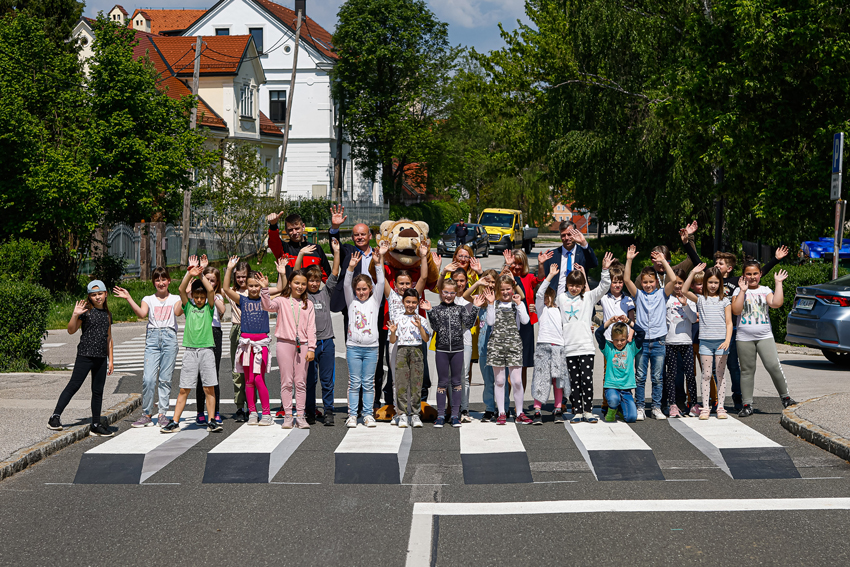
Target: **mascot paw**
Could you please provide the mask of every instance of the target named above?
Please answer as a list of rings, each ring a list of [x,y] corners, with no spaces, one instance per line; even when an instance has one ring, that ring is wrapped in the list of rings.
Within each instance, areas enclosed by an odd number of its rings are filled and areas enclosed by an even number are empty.
[[[420,416],[423,422],[432,422],[436,421],[437,417],[437,410],[431,406],[426,402],[421,402],[421,407]]]
[[[380,422],[387,422],[391,421],[396,412],[393,405],[384,405],[384,406],[375,411],[375,419]]]

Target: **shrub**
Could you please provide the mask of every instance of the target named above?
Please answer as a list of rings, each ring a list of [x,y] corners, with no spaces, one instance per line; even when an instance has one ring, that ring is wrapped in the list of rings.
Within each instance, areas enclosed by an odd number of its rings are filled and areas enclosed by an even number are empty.
[[[434,242],[452,224],[461,220],[466,220],[469,213],[469,207],[467,203],[460,203],[452,201],[428,201],[409,206],[401,205],[390,205],[389,220],[396,220],[404,218],[416,221],[423,221],[429,224],[429,238]]]
[[[26,239],[12,239],[0,244],[0,280],[19,281],[31,283],[40,283],[42,275],[42,263],[50,254],[49,246],[45,243],[41,243]]]
[[[40,347],[47,327],[47,318],[51,303],[50,291],[40,285],[18,281],[1,281],[0,286],[0,371],[24,370],[41,365]]]
[[[94,258],[94,267],[92,275],[97,279],[103,281],[106,286],[107,290],[110,290],[121,281],[128,261],[121,256],[110,255],[105,253]]]
[[[781,264],[762,278],[761,284],[774,289],[773,273],[780,268],[788,271],[788,278],[783,282],[784,300],[783,306],[778,309],[770,309],[770,315],[772,330],[777,343],[785,342],[787,317],[792,308],[797,287],[821,284],[832,280],[832,265],[828,263],[809,263],[800,265],[787,265]],[[847,269],[839,268],[839,277],[847,273]]]

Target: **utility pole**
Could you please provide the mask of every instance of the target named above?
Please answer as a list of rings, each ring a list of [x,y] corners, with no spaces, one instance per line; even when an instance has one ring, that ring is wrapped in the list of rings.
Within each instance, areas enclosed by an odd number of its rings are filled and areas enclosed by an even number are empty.
[[[281,197],[282,187],[282,177],[289,137],[290,121],[295,83],[300,40],[300,36],[302,21],[302,10],[298,9],[296,27],[292,69],[289,92],[288,92],[283,144],[282,146],[278,172],[276,181],[275,196],[275,200],[279,202]]]
[[[186,189],[184,192],[182,234],[181,257],[181,268],[188,268],[191,215],[191,189]],[[197,98],[199,87],[199,80],[200,58],[202,39],[199,35],[196,40],[192,90],[193,96]],[[192,130],[196,129],[197,124],[197,104],[191,111],[190,126]],[[193,173],[193,180],[198,181],[194,177]]]
[[[842,177],[843,169],[843,156],[844,132],[834,134],[833,145],[832,176],[830,198],[835,201],[835,225],[833,259],[832,280],[837,279],[838,275],[839,257],[841,247],[843,243],[843,231],[845,208],[846,201],[841,198]]]
[[[337,123],[336,134],[337,142],[336,153],[334,161],[334,182],[331,200],[341,204],[342,198],[342,186],[344,173],[342,166],[342,148],[343,144],[342,137],[342,104],[340,103],[337,110]]]

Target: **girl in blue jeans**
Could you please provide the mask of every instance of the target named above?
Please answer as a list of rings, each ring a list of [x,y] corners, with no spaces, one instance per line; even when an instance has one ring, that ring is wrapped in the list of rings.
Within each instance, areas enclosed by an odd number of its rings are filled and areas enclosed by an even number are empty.
[[[148,319],[146,335],[143,382],[142,415],[131,427],[139,428],[154,425],[154,397],[158,393],[158,418],[156,424],[163,428],[170,420],[166,415],[169,408],[172,378],[178,352],[177,325],[176,318],[183,314],[180,296],[169,293],[170,275],[164,267],[158,267],[153,270],[152,278],[156,291],[154,295],[147,296],[142,299],[141,305],[137,305],[126,288],[115,287],[113,291],[114,295],[127,301],[134,313],[139,317]]]
[[[368,427],[376,427],[376,422],[372,414],[374,399],[374,377],[378,359],[379,339],[378,315],[381,308],[382,294],[373,292],[372,279],[364,273],[354,277],[354,270],[360,264],[361,254],[356,251],[352,256],[346,273],[343,287],[347,306],[349,323],[347,331],[346,352],[349,373],[348,406],[349,415],[346,421],[346,426],[354,429],[357,425],[357,411],[360,400],[360,387],[364,388],[362,401],[363,423]],[[388,241],[382,241],[375,253],[376,258],[373,263],[376,274],[375,286],[379,290],[384,290],[383,258],[389,247]]]

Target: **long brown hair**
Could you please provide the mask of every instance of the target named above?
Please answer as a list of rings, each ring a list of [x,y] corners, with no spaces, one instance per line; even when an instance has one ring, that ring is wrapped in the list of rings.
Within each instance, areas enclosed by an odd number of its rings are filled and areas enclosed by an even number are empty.
[[[714,296],[723,299],[725,296],[724,280],[719,268],[714,265],[706,270],[703,285],[703,295],[705,298]],[[720,283],[717,292],[713,295],[709,295],[708,284],[708,280],[712,277],[716,277]]]
[[[216,276],[216,284],[214,288],[215,295],[219,295],[221,291],[221,278],[220,271],[216,268],[214,266],[208,265],[202,272],[204,276],[211,273]]]
[[[112,316],[110,311],[108,307],[108,292],[104,291],[106,294],[103,305],[103,310],[105,310],[109,317],[110,323],[112,323]],[[87,294],[86,299],[86,307],[89,311],[95,309],[95,305],[91,302],[90,295],[92,294]],[[100,293],[100,290],[99,290],[91,293]]]
[[[300,276],[305,278],[305,280],[309,281],[307,270],[303,268],[293,271],[287,281],[285,286],[281,292],[281,296],[290,298],[292,293],[291,283],[294,278]],[[308,294],[305,287],[305,292],[303,293],[301,298],[302,304],[302,310],[307,310],[307,298]]]

